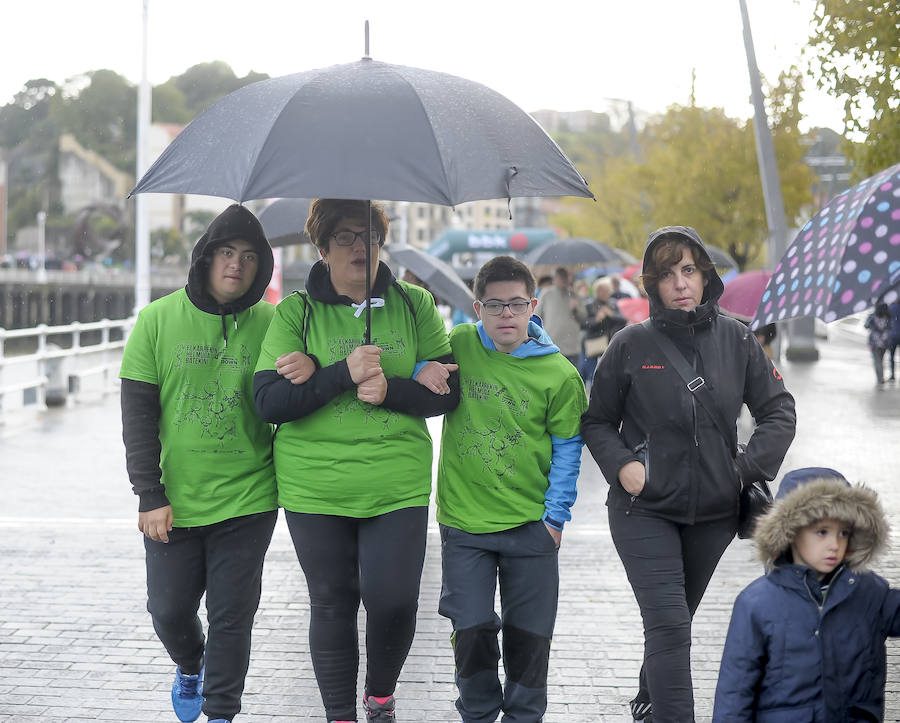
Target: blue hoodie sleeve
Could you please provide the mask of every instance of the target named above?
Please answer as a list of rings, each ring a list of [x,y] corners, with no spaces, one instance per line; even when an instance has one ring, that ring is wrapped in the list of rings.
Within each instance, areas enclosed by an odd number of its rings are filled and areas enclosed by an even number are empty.
[[[551,464],[548,480],[549,484],[545,496],[545,511],[542,518],[545,523],[556,529],[562,530],[565,522],[571,519],[570,507],[574,504],[577,494],[577,480],[580,470],[582,439],[580,435],[569,438],[561,438],[551,435]]]

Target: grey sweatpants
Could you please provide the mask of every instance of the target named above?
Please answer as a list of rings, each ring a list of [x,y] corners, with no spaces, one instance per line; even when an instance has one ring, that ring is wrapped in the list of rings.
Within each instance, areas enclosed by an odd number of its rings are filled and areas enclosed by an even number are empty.
[[[551,640],[556,617],[559,581],[557,549],[543,522],[537,521],[496,533],[472,534],[441,524],[443,579],[439,613],[452,621],[454,631],[452,635],[459,695],[456,706],[464,723],[493,723],[502,709],[504,723],[534,723],[542,719],[547,706],[547,675]],[[498,632],[502,629],[505,684],[501,689],[498,673],[500,654]],[[501,616],[494,611],[495,590],[500,581]]]

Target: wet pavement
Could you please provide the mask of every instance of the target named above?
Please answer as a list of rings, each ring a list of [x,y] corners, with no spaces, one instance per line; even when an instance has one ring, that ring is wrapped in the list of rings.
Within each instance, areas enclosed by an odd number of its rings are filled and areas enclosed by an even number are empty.
[[[145,607],[143,549],[136,523],[136,505],[125,472],[116,394],[51,411],[18,428],[0,427],[0,482],[3,491],[0,512],[0,721],[174,721],[169,698],[173,667],[153,632]],[[642,650],[640,617],[609,536],[604,505],[606,483],[586,452],[573,521],[567,526],[560,555],[561,581],[559,616],[551,654],[548,723],[628,721],[627,702],[633,693]],[[781,370],[798,404],[798,435],[781,471],[802,466],[831,466],[879,491],[894,528],[900,536],[900,385],[876,389],[868,351],[859,339],[837,338],[820,344],[821,361],[812,364],[784,363]],[[266,562],[263,597],[255,626],[253,655],[239,722],[325,720],[307,649],[308,610],[305,586],[284,522],[280,519]],[[417,636],[397,689],[399,721],[457,721],[448,623],[436,613],[440,582],[439,538],[432,522],[421,594]],[[749,542],[736,541],[727,551],[695,619],[692,657],[698,722],[709,720],[722,645],[734,596],[761,572]],[[886,720],[900,721],[900,644],[889,644],[888,706]],[[894,552],[876,567],[893,585],[900,585],[900,561]]]

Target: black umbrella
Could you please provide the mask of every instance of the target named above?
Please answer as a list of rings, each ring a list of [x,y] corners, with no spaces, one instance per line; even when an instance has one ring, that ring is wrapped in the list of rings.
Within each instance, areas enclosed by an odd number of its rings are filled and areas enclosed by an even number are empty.
[[[384,248],[397,264],[406,268],[419,278],[438,299],[469,314],[475,300],[473,294],[453,269],[445,262],[417,248],[407,245],[392,244]]]
[[[595,266],[602,265],[621,265],[621,259],[614,249],[600,242],[584,238],[567,238],[547,244],[536,249],[526,257],[525,261],[530,265],[535,266],[550,265],[567,267],[583,265]]]
[[[265,234],[271,246],[275,247],[306,243],[311,241],[305,231],[305,224],[309,214],[310,199],[296,198],[283,198],[274,201],[267,206],[257,215]]]
[[[725,251],[717,247],[708,244],[704,244],[712,262],[717,268],[738,269],[738,264],[734,258]]]
[[[378,62],[366,57],[359,61],[256,82],[229,94],[201,114],[182,131],[140,180],[131,194],[149,192],[214,195],[239,201],[267,198],[313,198],[378,199],[455,205],[477,199],[574,195],[593,198],[585,181],[557,145],[529,115],[503,96],[482,85],[448,74]]]

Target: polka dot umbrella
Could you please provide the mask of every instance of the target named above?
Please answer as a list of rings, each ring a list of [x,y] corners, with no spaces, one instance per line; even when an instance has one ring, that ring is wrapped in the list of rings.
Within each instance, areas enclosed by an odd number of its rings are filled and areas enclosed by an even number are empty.
[[[812,316],[830,322],[864,310],[872,306],[876,297],[886,289],[890,278],[900,267],[900,164],[896,164],[835,197],[801,229],[774,270],[750,326],[752,330],[776,321],[805,316]]]

